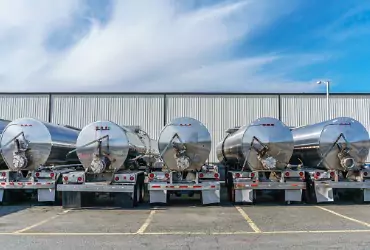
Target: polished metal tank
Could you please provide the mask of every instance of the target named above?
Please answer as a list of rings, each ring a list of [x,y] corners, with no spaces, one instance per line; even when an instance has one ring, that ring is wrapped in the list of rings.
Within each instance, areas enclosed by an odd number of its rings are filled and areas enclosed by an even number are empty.
[[[243,167],[250,170],[265,170],[282,169],[286,167],[292,155],[294,146],[292,134],[289,127],[276,118],[266,117],[257,119],[248,125],[227,130],[228,135],[220,142],[216,145],[216,152],[218,160],[222,163],[237,169]]]
[[[0,138],[2,134],[4,129],[11,121],[8,120],[0,119]],[[0,161],[0,169],[3,169],[5,167],[6,169],[6,165],[3,159],[2,155],[1,154]]]
[[[211,136],[207,128],[199,121],[193,118],[187,117],[180,117],[174,119],[163,128],[160,134],[158,142],[158,149],[167,168],[171,170],[180,172],[185,171],[199,171],[208,159],[211,149]]]
[[[66,156],[69,151],[75,148],[75,144],[78,136],[79,130],[60,125],[48,123],[32,118],[20,118],[9,123],[4,129],[0,140],[1,150],[1,154],[6,164],[10,170],[34,170],[41,166],[65,164],[77,161],[79,160],[71,158],[67,159]]]
[[[360,167],[364,164],[369,153],[370,144],[368,131],[366,129],[361,123],[352,118],[346,117],[339,117],[334,119],[322,122],[316,124],[299,127],[292,129],[292,132],[295,146],[294,147],[293,159],[300,159],[305,166],[314,167],[320,169],[336,170],[345,171],[359,167]]]
[[[145,142],[146,139],[138,126],[122,126],[110,121],[95,121],[85,126],[80,133],[77,140],[77,154],[83,167],[89,172],[98,173],[102,173],[107,170],[117,171],[121,169],[136,167],[131,164],[136,164],[136,161],[128,162],[132,159],[143,156],[148,152],[148,147]]]

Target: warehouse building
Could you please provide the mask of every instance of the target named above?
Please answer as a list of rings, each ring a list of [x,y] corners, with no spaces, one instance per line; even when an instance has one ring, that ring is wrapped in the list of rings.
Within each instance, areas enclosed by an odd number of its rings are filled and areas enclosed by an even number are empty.
[[[206,125],[212,135],[213,147],[209,160],[211,162],[217,162],[215,146],[225,135],[225,130],[231,127],[247,124],[260,117],[268,116],[278,118],[289,126],[300,126],[319,122],[327,119],[326,110],[326,94],[274,94],[248,93],[244,94],[238,93],[188,93],[184,94],[174,93],[31,93],[0,93],[0,118],[11,120],[22,117],[31,117],[54,123],[65,124],[81,128],[91,122],[98,120],[110,120],[121,125],[140,125],[152,138],[157,139],[161,130],[167,122],[176,117],[185,116],[196,118]],[[361,122],[370,131],[370,94],[330,94],[330,118],[345,116],[351,117]]]

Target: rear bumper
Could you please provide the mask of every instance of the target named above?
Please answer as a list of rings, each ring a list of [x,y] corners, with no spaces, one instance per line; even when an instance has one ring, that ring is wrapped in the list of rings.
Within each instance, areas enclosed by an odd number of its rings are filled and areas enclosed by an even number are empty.
[[[148,183],[148,190],[151,191],[165,190],[170,191],[179,191],[183,190],[196,191],[217,190],[220,190],[220,182],[210,182],[195,184],[170,184],[162,182],[160,183]]]
[[[283,183],[277,182],[260,182],[256,183],[252,182],[237,182],[239,183],[234,183],[234,189],[243,189],[264,190],[297,190],[306,189],[306,183],[304,182],[287,182]]]
[[[115,193],[113,192],[119,193],[126,192],[130,193],[134,192],[134,188],[135,184],[115,185],[98,184],[94,184],[88,183],[90,184],[58,184],[57,187],[57,191],[76,192],[100,192]]]
[[[1,183],[0,184],[0,189],[36,189],[55,189],[56,187],[56,186],[55,182],[49,182],[45,183],[39,182],[3,182]]]
[[[337,182],[329,181],[314,181],[315,186],[318,187],[324,188],[345,189],[370,189],[370,182],[352,182],[342,181]]]

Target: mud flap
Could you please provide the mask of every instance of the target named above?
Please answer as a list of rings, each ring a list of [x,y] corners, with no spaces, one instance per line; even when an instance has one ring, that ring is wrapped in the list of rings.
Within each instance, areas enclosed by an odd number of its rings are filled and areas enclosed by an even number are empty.
[[[292,201],[301,202],[302,200],[302,190],[285,190],[285,199],[286,203],[288,201]]]
[[[38,201],[41,202],[54,202],[55,200],[55,189],[38,189],[37,191],[38,197]]]
[[[319,186],[314,184],[315,191],[317,203],[326,202],[332,202],[334,201],[334,197],[333,188],[329,187]]]
[[[202,203],[203,205],[210,204],[216,204],[220,203],[220,190],[203,190],[202,193]]]
[[[235,202],[237,203],[241,203],[245,202],[249,203],[253,203],[254,199],[254,190],[252,189],[236,189],[234,190],[235,194]]]

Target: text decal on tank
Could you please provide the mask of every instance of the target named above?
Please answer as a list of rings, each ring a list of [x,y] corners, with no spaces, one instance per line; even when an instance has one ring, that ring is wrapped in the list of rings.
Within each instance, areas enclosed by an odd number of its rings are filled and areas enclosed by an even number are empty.
[[[103,131],[104,130],[110,130],[110,127],[106,126],[96,126],[95,130],[98,131],[99,130]]]

